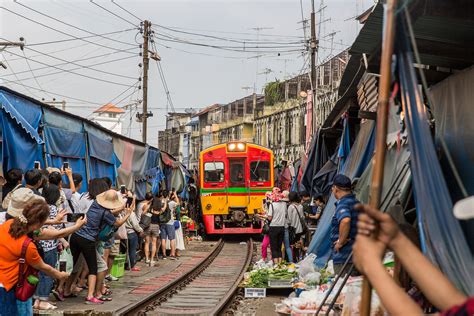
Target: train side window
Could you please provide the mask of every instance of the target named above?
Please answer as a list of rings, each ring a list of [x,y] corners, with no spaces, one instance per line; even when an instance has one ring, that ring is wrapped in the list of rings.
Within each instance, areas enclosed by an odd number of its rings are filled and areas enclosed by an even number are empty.
[[[270,163],[267,161],[252,161],[250,164],[250,178],[251,182],[266,182],[270,181]]]
[[[204,165],[204,181],[207,182],[224,182],[224,163],[222,162],[206,162]]]

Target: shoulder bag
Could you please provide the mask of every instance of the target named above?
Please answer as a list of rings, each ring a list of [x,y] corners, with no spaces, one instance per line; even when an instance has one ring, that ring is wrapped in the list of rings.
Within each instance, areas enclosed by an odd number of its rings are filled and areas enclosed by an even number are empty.
[[[302,227],[302,235],[304,235],[308,232],[308,228],[306,222],[302,216],[301,215],[297,207],[295,207],[296,209],[296,211]]]
[[[286,210],[285,216],[286,218],[286,222],[288,225],[287,229],[289,236],[289,240],[290,244],[293,244],[296,239],[296,231],[295,227],[291,226],[289,222],[288,224],[288,209],[290,205],[289,205]]]
[[[171,219],[171,211],[169,207],[167,206],[164,212],[159,215],[159,220],[160,224],[164,224],[168,223]]]
[[[15,290],[15,295],[18,300],[25,302],[34,295],[38,282],[38,270],[35,269],[27,264],[26,263],[26,254],[28,246],[33,240],[27,237],[23,243],[20,257],[19,262],[19,272],[18,281]],[[30,277],[30,279],[34,279],[37,281],[30,283],[28,279],[31,274],[34,278]]]
[[[99,232],[98,236],[98,240],[101,241],[105,241],[103,242],[110,240],[114,235],[117,230],[117,228],[113,225],[109,225],[105,223],[103,223],[103,221],[105,214],[108,210],[105,210],[104,208],[103,212],[100,223],[101,223]]]

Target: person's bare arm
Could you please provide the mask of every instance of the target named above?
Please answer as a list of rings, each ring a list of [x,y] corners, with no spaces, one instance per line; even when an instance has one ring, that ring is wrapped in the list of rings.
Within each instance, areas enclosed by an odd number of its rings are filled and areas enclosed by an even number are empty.
[[[85,218],[81,218],[76,221],[75,225],[59,230],[52,228],[46,228],[41,230],[39,235],[35,238],[41,240],[46,240],[57,239],[65,237],[75,232],[81,228],[87,221],[86,216],[83,217]]]
[[[336,251],[339,252],[340,249],[347,243],[350,230],[350,222],[351,222],[350,218],[346,217],[341,220],[339,224],[339,238],[334,246]]]
[[[393,240],[390,246],[401,263],[404,268],[430,302],[440,310],[445,310],[451,307],[464,303],[468,298],[458,290],[441,271],[436,268],[421,252],[404,234],[400,233],[399,237]]]
[[[63,209],[61,210],[60,210],[54,219],[48,219],[46,220],[45,225],[52,225],[61,224],[63,220],[64,216],[66,216],[67,212],[67,211]]]
[[[126,222],[130,215],[133,210],[130,208],[126,208],[126,211],[125,216],[119,219],[116,219],[114,226],[119,227],[123,225]]]
[[[65,170],[65,173],[68,179],[70,186],[70,188],[73,194],[77,191],[76,190],[72,175],[72,170],[73,169],[69,168]]]
[[[367,205],[359,205],[357,208],[365,213],[359,214],[359,220],[357,225],[359,234],[370,235],[378,230],[377,240],[392,249],[400,262],[410,276],[416,283],[419,288],[430,302],[436,307],[441,310],[445,310],[456,305],[464,303],[468,298],[458,290],[454,286],[421,252],[399,229],[398,226],[391,216]]]
[[[124,206],[111,210],[111,213],[115,216],[116,216],[122,212],[125,208],[125,204]]]
[[[408,296],[402,288],[397,285],[395,281],[388,273],[382,263],[382,258],[386,248],[383,243],[365,235],[358,234],[353,248],[354,262],[359,272],[363,273],[377,293],[380,298],[383,305],[386,309],[389,315],[423,315],[421,308]]]
[[[66,280],[69,275],[67,272],[61,272],[55,269],[41,260],[40,262],[36,264],[32,264],[31,266],[37,270],[41,271],[42,272],[55,279],[62,280]]]

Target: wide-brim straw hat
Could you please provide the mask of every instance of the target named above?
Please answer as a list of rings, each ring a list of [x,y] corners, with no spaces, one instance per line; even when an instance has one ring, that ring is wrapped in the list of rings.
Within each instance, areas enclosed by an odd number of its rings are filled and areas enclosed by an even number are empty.
[[[107,209],[115,209],[123,207],[125,205],[124,201],[120,198],[119,197],[116,191],[111,189],[97,196],[96,199],[97,203],[101,206]]]

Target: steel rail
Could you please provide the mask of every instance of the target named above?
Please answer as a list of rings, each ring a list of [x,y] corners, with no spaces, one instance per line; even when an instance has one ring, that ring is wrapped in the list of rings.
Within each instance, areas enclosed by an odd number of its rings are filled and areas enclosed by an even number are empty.
[[[210,254],[199,262],[194,268],[177,278],[158,290],[135,303],[128,306],[116,312],[117,315],[144,315],[146,312],[151,310],[154,302],[161,301],[171,293],[172,293],[187,283],[188,280],[192,280],[209,266],[221,251],[224,245],[224,241],[220,239],[215,247]]]

